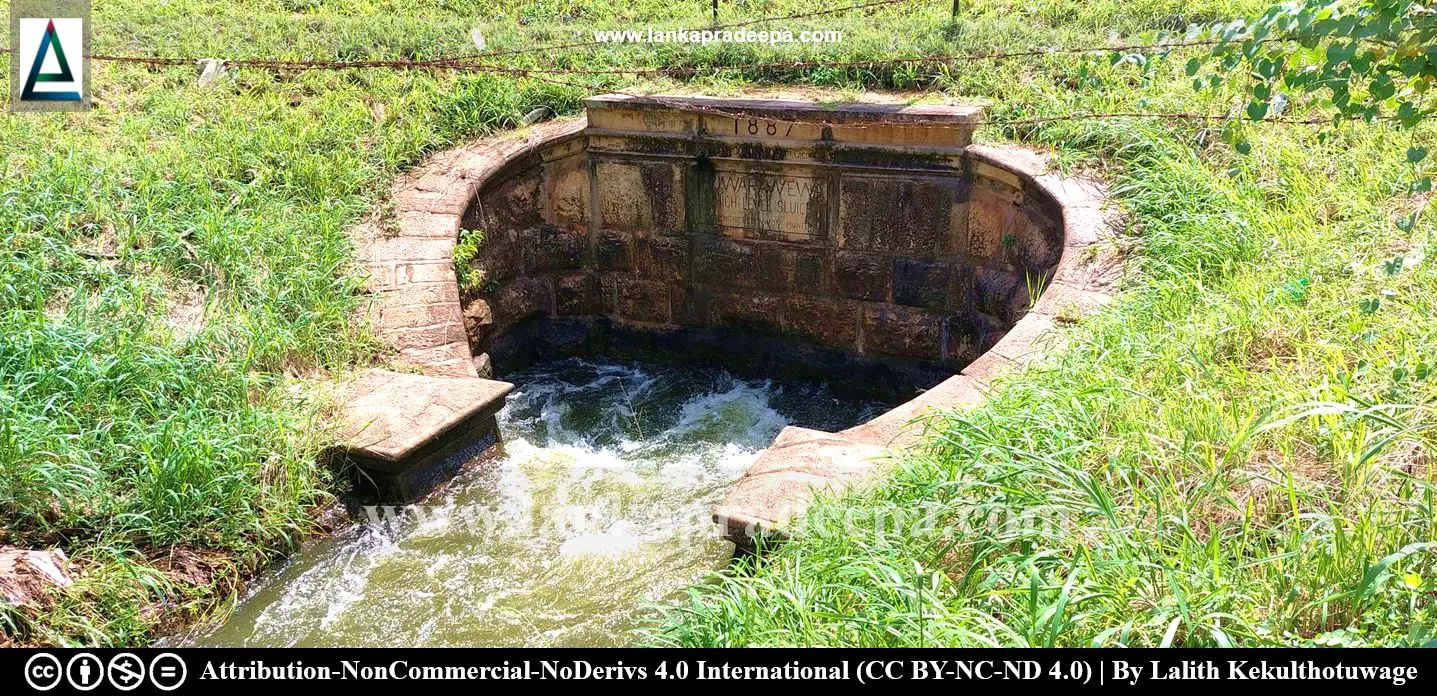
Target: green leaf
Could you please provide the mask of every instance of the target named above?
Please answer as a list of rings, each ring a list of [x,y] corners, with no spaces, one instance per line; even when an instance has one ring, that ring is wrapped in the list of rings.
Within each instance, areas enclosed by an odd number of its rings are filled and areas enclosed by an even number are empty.
[[[1354,45],[1346,43],[1333,43],[1328,46],[1326,54],[1327,58],[1327,63],[1329,67],[1335,66],[1351,58],[1354,52]]]
[[[1240,154],[1245,155],[1251,154],[1251,143],[1245,140],[1241,140],[1235,143],[1235,148]]]
[[[1398,221],[1397,225],[1400,230],[1405,233],[1411,232],[1415,226],[1417,216],[1417,212],[1413,212]]]
[[[1370,315],[1376,312],[1380,308],[1381,304],[1380,298],[1370,297],[1359,301],[1359,308],[1362,314],[1366,315]]]
[[[1372,95],[1379,100],[1384,100],[1389,98],[1395,94],[1396,87],[1389,75],[1383,73],[1373,80],[1369,88]]]
[[[1409,128],[1414,126],[1421,121],[1422,117],[1416,105],[1410,101],[1403,101],[1398,108],[1397,116],[1402,125]]]
[[[1269,79],[1276,75],[1278,68],[1278,64],[1270,59],[1265,57],[1257,61],[1256,67],[1258,74],[1264,78]]]
[[[1198,58],[1194,57],[1187,62],[1186,67],[1186,74],[1189,76],[1194,76],[1201,69],[1202,61]]]
[[[1428,154],[1428,150],[1426,147],[1414,146],[1407,149],[1407,161],[1414,164],[1420,162],[1426,158]]]
[[[1437,548],[1437,542],[1420,542],[1407,545],[1385,557],[1368,569],[1361,582],[1358,589],[1359,596],[1368,597],[1375,593],[1381,583],[1388,575],[1393,564],[1409,555],[1426,549]]]
[[[1221,648],[1230,648],[1234,647],[1233,643],[1229,636],[1218,626],[1215,625],[1210,628],[1210,633],[1215,643]]]
[[[1254,100],[1247,105],[1246,113],[1249,119],[1254,120],[1262,120],[1266,115],[1268,110],[1268,106],[1266,102]]]

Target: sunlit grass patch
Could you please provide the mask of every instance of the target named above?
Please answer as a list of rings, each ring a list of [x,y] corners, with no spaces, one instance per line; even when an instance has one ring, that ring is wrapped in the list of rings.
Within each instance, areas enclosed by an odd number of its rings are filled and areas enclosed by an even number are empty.
[[[1119,300],[1100,317],[1068,328],[1075,341],[1057,363],[1014,379],[989,406],[940,418],[927,445],[906,453],[892,483],[874,494],[827,502],[822,510],[872,518],[936,502],[945,506],[954,534],[817,533],[702,588],[655,623],[647,640],[673,644],[992,645],[1420,644],[1433,638],[1432,476],[1434,348],[1432,223],[1398,224],[1426,201],[1406,194],[1408,136],[1381,125],[1347,124],[1324,139],[1314,127],[1242,126],[1253,150],[1240,156],[1215,125],[1122,118],[985,128],[981,140],[1014,139],[1049,150],[1064,168],[1108,178],[1130,221],[1120,239],[1131,275]],[[846,32],[846,42],[818,47],[626,45],[507,56],[501,62],[519,68],[696,67],[693,79],[640,82],[621,76],[563,76],[565,84],[501,74],[379,70],[284,72],[232,68],[210,89],[199,88],[196,68],[95,63],[96,109],[85,115],[4,116],[0,149],[0,544],[67,549],[82,577],[41,612],[0,608],[0,629],[19,642],[141,644],[232,595],[239,579],[317,530],[314,512],[330,502],[334,483],[314,457],[325,442],[315,401],[299,398],[291,379],[355,369],[383,352],[354,317],[365,301],[346,228],[381,206],[391,177],[435,150],[518,124],[536,107],[573,114],[586,95],[614,88],[735,93],[748,88],[819,87],[842,94],[885,87],[912,99],[981,101],[998,120],[1115,111],[1225,113],[1245,103],[1237,92],[1193,92],[1180,54],[1114,61],[1104,54],[941,65],[746,68],[746,64],[819,59],[844,62],[1096,44],[1260,11],[1260,1],[972,2],[954,27],[944,3],[918,3],[811,20]],[[479,26],[493,52],[590,39],[592,28],[705,25],[708,3],[376,0],[124,1],[97,6],[97,53],[334,60],[425,58],[474,52],[469,29]],[[833,8],[815,0],[723,3],[721,21]],[[1029,514],[1061,525],[987,525]]]

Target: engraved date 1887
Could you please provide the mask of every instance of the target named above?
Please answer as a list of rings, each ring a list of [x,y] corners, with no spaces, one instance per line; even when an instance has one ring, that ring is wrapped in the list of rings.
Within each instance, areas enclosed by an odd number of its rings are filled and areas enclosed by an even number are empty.
[[[783,137],[787,137],[792,131],[794,123],[782,123],[768,120],[756,119],[734,119],[734,132],[737,136],[742,134],[776,136],[781,132]]]

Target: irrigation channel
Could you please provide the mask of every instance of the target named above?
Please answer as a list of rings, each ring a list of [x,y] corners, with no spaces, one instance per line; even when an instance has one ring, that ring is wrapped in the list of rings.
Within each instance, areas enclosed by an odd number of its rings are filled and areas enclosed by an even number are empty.
[[[859,423],[885,410],[882,403],[836,397],[821,383],[743,379],[719,368],[574,358],[537,365],[504,378],[518,385],[499,417],[506,455],[468,470],[425,503],[400,515],[371,506],[339,534],[310,546],[259,581],[224,623],[185,640],[196,646],[605,646],[630,644],[651,607],[725,565],[734,550],[710,520],[713,506],[785,424],[833,430]]]

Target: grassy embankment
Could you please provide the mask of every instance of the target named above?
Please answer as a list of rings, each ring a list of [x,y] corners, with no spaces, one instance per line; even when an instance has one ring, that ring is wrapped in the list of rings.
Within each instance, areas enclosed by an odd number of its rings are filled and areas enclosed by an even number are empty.
[[[1429,411],[1422,407],[1281,421],[1309,402],[1421,404],[1432,396],[1432,264],[1418,257],[1433,232],[1425,220],[1405,234],[1393,222],[1415,204],[1399,192],[1407,136],[1378,127],[1351,126],[1320,142],[1311,128],[1252,127],[1253,155],[1240,157],[1196,125],[1113,120],[981,133],[988,139],[1015,137],[1056,148],[1066,163],[1102,170],[1132,211],[1134,286],[1104,318],[1081,327],[1060,365],[1025,375],[982,411],[948,420],[881,492],[830,503],[832,509],[896,509],[920,500],[951,502],[964,515],[1058,505],[1073,525],[1048,536],[978,527],[960,536],[818,536],[780,550],[752,574],[707,587],[650,638],[680,644],[1092,643],[1302,642],[1348,628],[1359,642],[1418,642],[1432,632],[1433,555],[1422,550],[1374,575],[1367,568],[1410,542],[1432,539]],[[195,69],[95,63],[96,109],[89,114],[4,117],[0,263],[0,544],[65,548],[79,567],[79,582],[38,610],[0,608],[0,629],[20,642],[142,643],[171,624],[209,611],[245,575],[315,531],[314,511],[329,500],[333,484],[314,462],[326,435],[315,428],[317,405],[293,397],[289,379],[362,366],[382,352],[351,316],[361,300],[344,229],[378,204],[391,176],[432,150],[514,124],[536,105],[571,112],[586,91],[635,84],[620,78],[566,77],[589,90],[499,75],[380,71],[276,73],[242,68],[211,91],[195,87]],[[97,53],[338,59],[419,57],[472,51],[467,29],[478,22],[496,51],[588,38],[588,29],[702,25],[707,3],[549,2],[148,2],[101,3],[95,40]],[[946,2],[804,21],[847,31],[845,43],[805,48],[625,46],[501,58],[505,64],[550,67],[740,64],[801,55],[845,60],[1092,43],[1255,11],[1260,2],[969,2],[961,34],[948,29]],[[997,117],[1126,110],[1225,110],[1233,96],[1192,93],[1179,58],[1115,65],[1094,59],[1082,85],[1072,56],[957,67],[705,72],[687,87],[722,93],[755,83],[809,84],[848,90],[879,86],[992,100]],[[830,8],[829,3],[781,0],[724,6],[725,19]],[[1381,445],[1397,425],[1423,446]],[[1414,260],[1387,274],[1398,254]]]

